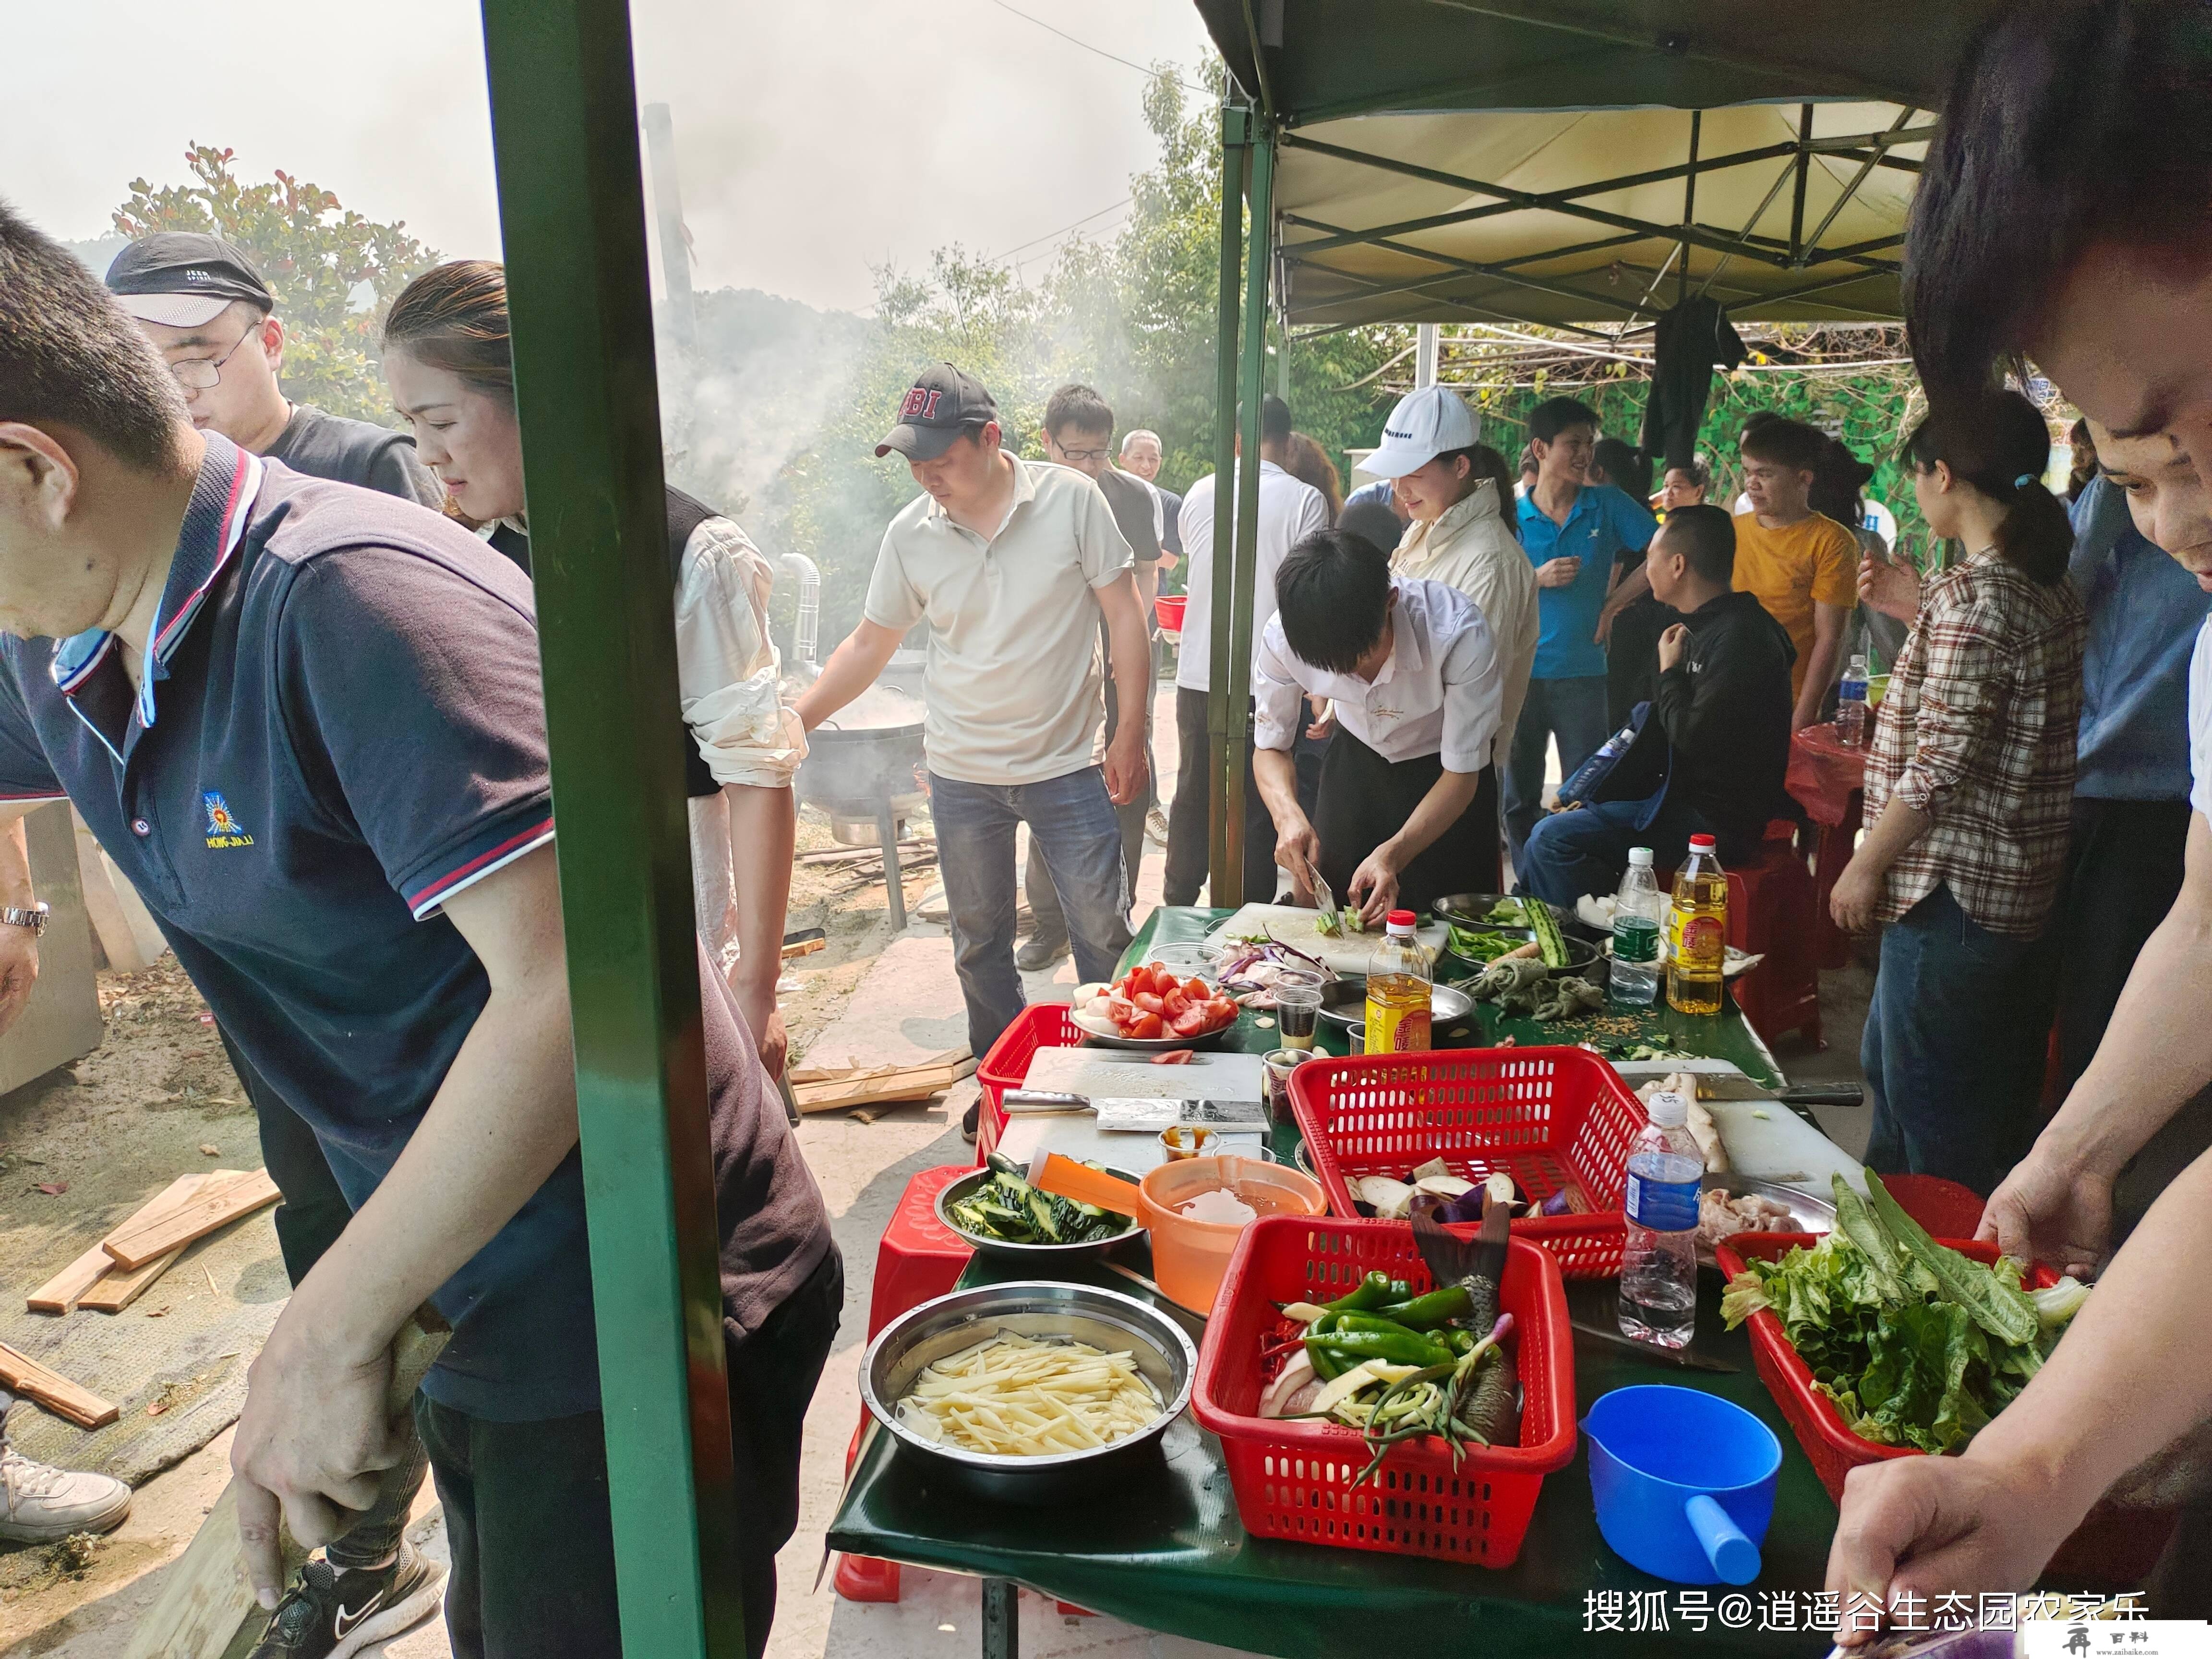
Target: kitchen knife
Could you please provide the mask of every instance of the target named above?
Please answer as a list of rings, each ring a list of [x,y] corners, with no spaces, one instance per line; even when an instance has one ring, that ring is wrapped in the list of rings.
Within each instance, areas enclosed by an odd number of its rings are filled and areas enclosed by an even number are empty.
[[[1738,1374],[1739,1367],[1683,1350],[1672,1350],[1632,1338],[1614,1330],[1577,1319],[1570,1319],[1571,1325],[1577,1338],[1585,1338],[1636,1353],[1638,1357],[1684,1368],[1723,1374]]]
[[[1773,1102],[1794,1107],[1820,1105],[1853,1108],[1864,1104],[1863,1088],[1858,1084],[1785,1085],[1773,1088],[1749,1077],[1730,1061],[1700,1057],[1660,1060],[1613,1062],[1616,1071],[1634,1088],[1651,1080],[1678,1073],[1694,1077],[1699,1100]]]

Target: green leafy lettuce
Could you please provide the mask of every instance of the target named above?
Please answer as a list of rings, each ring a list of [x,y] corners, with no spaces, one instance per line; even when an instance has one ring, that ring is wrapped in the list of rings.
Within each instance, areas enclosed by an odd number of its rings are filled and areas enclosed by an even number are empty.
[[[1814,1249],[1795,1248],[1777,1261],[1753,1261],[1726,1287],[1721,1310],[1731,1329],[1760,1309],[1771,1310],[1816,1382],[1854,1431],[1869,1441],[1940,1453],[1957,1449],[2024,1387],[2057,1343],[2086,1293],[2079,1285],[2031,1294],[2024,1290],[2020,1264],[2005,1258],[1989,1267],[1935,1242],[1902,1212],[1869,1171],[1869,1202],[1835,1176],[1838,1226]]]

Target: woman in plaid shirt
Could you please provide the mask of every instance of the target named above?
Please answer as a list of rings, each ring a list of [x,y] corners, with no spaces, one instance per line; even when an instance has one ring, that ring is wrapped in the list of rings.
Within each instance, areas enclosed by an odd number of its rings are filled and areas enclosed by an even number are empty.
[[[2042,415],[2016,392],[1947,402],[1910,439],[1916,497],[1930,529],[1967,547],[1965,561],[1929,584],[1882,703],[1866,775],[1866,810],[1873,828],[1832,891],[1832,915],[1848,931],[1887,921],[1861,1059],[1876,1108],[1866,1162],[1880,1170],[1939,1175],[1987,1194],[2033,1142],[2053,981],[2036,949],[2060,884],[2069,833],[2086,620],[2065,574],[2073,536],[2063,506],[2039,481],[2051,447]]]

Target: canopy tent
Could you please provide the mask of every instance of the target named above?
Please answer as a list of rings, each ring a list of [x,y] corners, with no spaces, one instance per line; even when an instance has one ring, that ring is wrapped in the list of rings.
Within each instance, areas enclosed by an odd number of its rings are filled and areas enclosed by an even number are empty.
[[[1704,295],[1746,320],[1840,323],[1897,319],[1900,248],[1911,191],[1948,76],[1966,39],[2002,0],[1195,0],[1235,85],[1224,114],[1224,203],[1217,473],[1232,471],[1241,408],[1245,453],[1256,453],[1266,316],[1316,330],[1385,322],[1515,321],[1609,336],[1649,326],[1668,305]],[[1242,900],[1231,827],[1243,822],[1244,728],[1255,564],[1257,476],[1239,477],[1236,513],[1216,514],[1210,769],[1213,778],[1212,902]]]

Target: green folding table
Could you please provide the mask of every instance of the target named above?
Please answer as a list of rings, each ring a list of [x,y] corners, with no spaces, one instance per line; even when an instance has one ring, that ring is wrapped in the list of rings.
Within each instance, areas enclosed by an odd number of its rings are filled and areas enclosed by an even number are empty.
[[[1743,1591],[1754,1613],[1744,1627],[1729,1628],[1717,1616],[1729,1586],[1706,1592],[1715,1613],[1698,1634],[1674,1620],[1676,1589],[1628,1566],[1598,1536],[1583,1450],[1545,1484],[1519,1558],[1504,1570],[1252,1537],[1241,1524],[1220,1445],[1186,1415],[1167,1431],[1161,1462],[1108,1493],[1047,1509],[984,1502],[947,1485],[872,1425],[827,1539],[834,1550],[981,1577],[985,1659],[1012,1659],[1018,1651],[1017,1585],[1146,1628],[1270,1656],[1337,1656],[1409,1647],[1440,1653],[1548,1654],[1588,1649],[1608,1656],[1698,1650],[1800,1655],[1822,1648],[1819,1633],[1778,1629],[1782,1603],[1760,1593],[1820,1588],[1837,1511],[1754,1370],[1747,1334],[1721,1330],[1718,1276],[1702,1275],[1695,1352],[1737,1366],[1733,1375],[1690,1370],[1582,1339],[1574,1349],[1578,1411],[1615,1388],[1655,1382],[1709,1389],[1745,1407],[1774,1430],[1785,1451],[1761,1577]],[[1717,1017],[1660,1016],[1669,1045],[1732,1060],[1756,1078],[1781,1081],[1765,1048],[1732,1007]],[[1199,938],[1226,912],[1176,908],[1157,911],[1124,959],[1132,963],[1152,945]],[[1610,1280],[1569,1283],[1569,1300],[1578,1320],[1611,1326],[1616,1287]],[[1059,1275],[1172,1306],[1111,1268],[1091,1264]],[[1273,1032],[1245,1014],[1231,1042],[1244,1050],[1276,1047]],[[1547,1027],[1516,1020],[1486,1028],[1527,1044],[1559,1040]],[[959,1280],[963,1288],[1019,1276],[979,1255]],[[1141,1241],[1115,1258],[1148,1276]],[[1656,1592],[1672,1622],[1664,1632],[1650,1628]],[[1584,1634],[1603,1605],[1620,1627]],[[1620,1592],[1618,1607],[1588,1601]],[[1204,1322],[1183,1315],[1196,1341]]]

